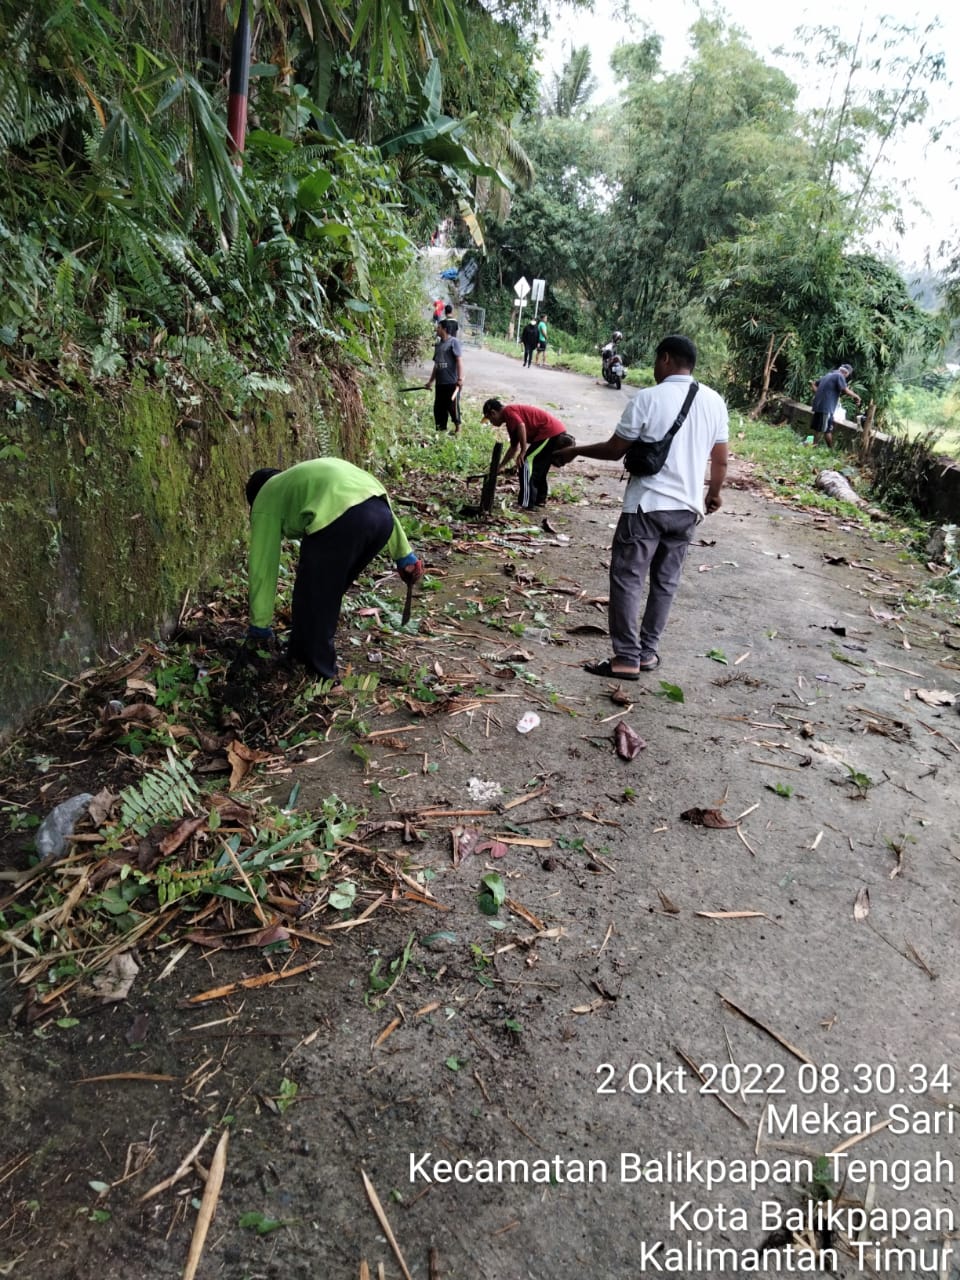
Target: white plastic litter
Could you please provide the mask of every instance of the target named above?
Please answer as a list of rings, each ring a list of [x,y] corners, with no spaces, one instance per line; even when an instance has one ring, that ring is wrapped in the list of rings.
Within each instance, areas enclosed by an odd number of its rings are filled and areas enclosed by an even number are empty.
[[[499,782],[483,780],[476,777],[472,777],[468,780],[467,787],[471,799],[475,804],[486,805],[500,798],[503,794],[503,788]]]
[[[35,847],[42,863],[52,863],[65,856],[68,851],[68,839],[73,833],[76,823],[87,808],[94,795],[90,793],[80,793],[57,805],[46,817],[37,830],[35,837]]]
[[[516,727],[518,732],[524,734],[528,733],[540,724],[540,718],[535,712],[526,712],[518,722]]]

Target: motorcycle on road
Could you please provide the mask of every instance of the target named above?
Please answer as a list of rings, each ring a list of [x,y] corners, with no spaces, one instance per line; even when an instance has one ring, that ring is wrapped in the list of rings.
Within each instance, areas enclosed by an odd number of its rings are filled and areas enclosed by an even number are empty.
[[[602,376],[605,382],[619,390],[626,373],[626,367],[616,348],[617,336],[601,348],[602,370]]]

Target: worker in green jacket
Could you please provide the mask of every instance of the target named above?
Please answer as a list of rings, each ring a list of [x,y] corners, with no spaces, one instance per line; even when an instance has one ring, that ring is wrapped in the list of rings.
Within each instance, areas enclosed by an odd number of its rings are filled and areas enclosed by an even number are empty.
[[[422,577],[424,570],[392,510],[385,489],[375,477],[344,460],[329,457],[305,461],[282,471],[262,468],[251,475],[245,489],[251,512],[249,555],[249,641],[271,640],[282,538],[301,538],[292,602],[292,623],[288,654],[303,663],[319,677],[333,679],[338,674],[334,639],[344,593],[379,552],[386,549],[404,582],[412,584]]]

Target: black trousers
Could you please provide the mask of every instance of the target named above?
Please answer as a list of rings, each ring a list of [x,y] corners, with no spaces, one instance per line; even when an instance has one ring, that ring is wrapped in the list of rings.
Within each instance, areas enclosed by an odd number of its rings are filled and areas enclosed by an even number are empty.
[[[459,388],[454,384],[445,384],[435,383],[434,417],[436,428],[440,431],[446,430],[450,419],[458,428],[461,420],[459,402]]]
[[[351,508],[325,528],[302,539],[293,592],[289,654],[321,677],[331,679],[337,676],[337,662],[334,641],[344,593],[389,541],[394,529],[394,516],[386,498],[376,495]]]
[[[570,434],[566,432],[549,439],[536,453],[529,463],[525,462],[520,469],[520,505],[524,508],[545,505],[549,495],[547,475],[551,465],[554,451],[559,448],[577,443]]]
[[[536,349],[535,344],[530,344],[524,343],[524,350],[523,367],[531,367],[532,359],[535,349]]]

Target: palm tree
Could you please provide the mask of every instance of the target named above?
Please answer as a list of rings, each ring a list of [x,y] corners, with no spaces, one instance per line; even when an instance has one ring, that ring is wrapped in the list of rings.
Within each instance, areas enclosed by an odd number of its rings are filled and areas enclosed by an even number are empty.
[[[559,73],[554,73],[548,92],[541,98],[541,108],[544,115],[569,118],[582,111],[598,86],[598,82],[591,69],[591,55],[589,46],[571,46],[570,55]]]

